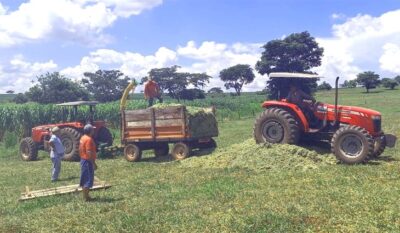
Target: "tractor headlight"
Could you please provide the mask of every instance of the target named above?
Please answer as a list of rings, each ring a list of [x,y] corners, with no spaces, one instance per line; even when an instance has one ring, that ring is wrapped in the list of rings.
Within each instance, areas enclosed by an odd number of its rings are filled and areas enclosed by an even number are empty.
[[[373,118],[371,119],[376,120],[381,120],[381,116],[380,115],[376,115],[371,117]]]

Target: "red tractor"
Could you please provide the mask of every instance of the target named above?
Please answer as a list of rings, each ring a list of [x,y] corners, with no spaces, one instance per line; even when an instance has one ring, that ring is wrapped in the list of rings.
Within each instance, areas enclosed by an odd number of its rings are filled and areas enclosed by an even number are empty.
[[[105,121],[94,121],[93,119],[95,108],[97,101],[79,101],[75,102],[70,102],[56,105],[65,108],[62,110],[66,113],[69,112],[71,117],[72,122],[67,122],[52,124],[37,126],[32,129],[31,137],[22,138],[20,145],[20,155],[23,161],[31,161],[36,159],[38,154],[38,150],[48,150],[46,142],[49,140],[51,135],[50,130],[56,126],[60,128],[60,137],[65,149],[64,160],[71,161],[79,160],[79,143],[80,139],[83,134],[83,129],[86,123],[90,123],[94,126],[95,132],[94,138],[97,145],[107,146],[111,146],[113,142],[113,138],[110,132],[106,127]],[[78,120],[79,116],[78,110],[78,106],[89,106],[89,111],[85,116]]]
[[[394,147],[396,140],[394,135],[385,135],[381,128],[381,114],[373,110],[359,107],[338,105],[338,77],[336,80],[335,105],[317,102],[311,103],[304,101],[309,107],[308,114],[299,106],[290,102],[284,98],[278,97],[278,100],[265,101],[262,105],[265,110],[255,121],[254,130],[254,137],[257,143],[277,143],[298,144],[300,137],[307,137],[316,140],[326,140],[330,141],[332,153],[341,161],[347,164],[354,164],[363,162],[370,158],[378,157],[385,149],[385,147]],[[295,82],[303,82],[310,79],[319,79],[320,77],[315,75],[296,73],[270,73],[270,79],[285,79],[286,83]],[[288,87],[283,87],[286,92]]]

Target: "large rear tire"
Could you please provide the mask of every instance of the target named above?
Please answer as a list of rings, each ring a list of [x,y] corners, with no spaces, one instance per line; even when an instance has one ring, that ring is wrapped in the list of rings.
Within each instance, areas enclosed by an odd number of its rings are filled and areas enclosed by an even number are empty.
[[[38,155],[38,151],[35,143],[31,137],[25,137],[27,138],[23,138],[20,143],[20,155],[23,161],[31,161],[36,160]]]
[[[108,128],[104,127],[102,127],[101,129],[100,127],[98,134],[96,138],[96,142],[98,145],[102,144],[106,144],[105,146],[107,147],[112,146],[113,142],[113,138],[111,133]]]
[[[256,119],[253,133],[256,143],[263,143],[267,142],[271,143],[292,144],[297,144],[299,140],[300,131],[298,122],[293,115],[289,112],[283,109],[279,108],[268,108]]]
[[[63,159],[67,161],[75,161],[79,160],[79,147],[80,139],[82,135],[79,131],[73,128],[67,128],[62,128],[60,131],[60,138],[65,150],[64,156]]]
[[[340,128],[335,132],[332,138],[331,143],[331,147],[332,153],[334,153],[337,159],[347,164],[355,164],[363,162],[367,160],[369,156],[373,154],[374,146],[374,141],[371,135],[364,129],[360,127],[356,126],[347,125]]]

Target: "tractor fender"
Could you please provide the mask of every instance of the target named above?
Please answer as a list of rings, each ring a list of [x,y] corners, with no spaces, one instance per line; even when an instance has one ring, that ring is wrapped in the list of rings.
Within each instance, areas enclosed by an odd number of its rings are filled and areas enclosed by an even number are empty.
[[[299,121],[305,133],[309,131],[309,124],[304,114],[298,106],[294,104],[288,102],[282,101],[265,101],[262,105],[262,107],[266,109],[274,107],[284,109],[294,114],[294,115]]]

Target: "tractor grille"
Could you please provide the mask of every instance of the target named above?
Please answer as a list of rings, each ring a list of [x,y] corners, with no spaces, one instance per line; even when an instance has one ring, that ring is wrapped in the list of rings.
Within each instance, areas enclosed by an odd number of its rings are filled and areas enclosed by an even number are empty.
[[[373,119],[374,132],[380,132],[381,130],[381,119]]]

